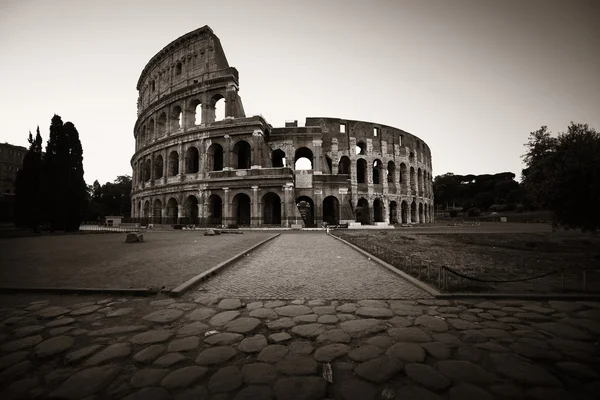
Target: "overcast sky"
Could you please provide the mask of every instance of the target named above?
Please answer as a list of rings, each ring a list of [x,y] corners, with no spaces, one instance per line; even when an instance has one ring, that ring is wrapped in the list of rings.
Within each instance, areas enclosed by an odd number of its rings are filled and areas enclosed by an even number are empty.
[[[401,128],[422,138],[432,149],[434,176],[448,172],[477,174],[510,171],[520,176],[527,134],[545,124],[555,133],[565,130],[570,121],[586,123],[600,131],[600,0],[406,0],[384,1],[348,0],[176,1],[0,0],[0,141],[27,146],[27,135],[39,124],[45,144],[54,112],[77,126],[83,146],[86,183],[113,181],[117,175],[131,174],[130,160],[134,150],[133,127],[136,119],[137,79],[149,59],[175,38],[208,24],[220,39],[229,62],[240,72],[240,92],[247,115],[262,114],[272,126],[282,126],[286,120],[298,119],[301,126],[307,116],[323,116],[375,122]]]

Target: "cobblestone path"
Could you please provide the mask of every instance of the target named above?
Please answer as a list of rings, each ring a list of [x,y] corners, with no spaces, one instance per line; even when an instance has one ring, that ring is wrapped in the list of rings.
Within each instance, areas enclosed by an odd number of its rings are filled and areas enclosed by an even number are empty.
[[[120,299],[56,296],[0,296],[0,398],[4,400],[27,398],[154,400],[158,399],[275,400],[478,399],[596,399],[600,388],[600,345],[600,303],[551,301],[547,302],[516,301],[372,300],[345,301],[331,300],[267,300],[221,299],[190,293],[177,300],[166,298],[142,298]]]
[[[323,233],[286,233],[273,240],[245,258],[221,272],[198,288],[215,297],[231,297],[273,299],[315,298],[336,299],[405,299],[428,298],[430,295],[335,239]]]

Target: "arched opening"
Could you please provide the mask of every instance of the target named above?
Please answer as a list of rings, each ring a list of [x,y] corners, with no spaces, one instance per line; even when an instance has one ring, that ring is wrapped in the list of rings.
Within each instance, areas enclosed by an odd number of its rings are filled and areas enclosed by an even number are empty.
[[[397,204],[396,201],[391,201],[389,205],[389,218],[390,224],[397,224],[398,222],[397,208]]]
[[[362,184],[366,183],[366,175],[367,167],[366,160],[361,158],[357,160],[357,182],[358,184]]]
[[[410,182],[411,192],[414,196],[416,193],[416,178],[415,171],[414,167],[411,166],[410,169]]]
[[[374,222],[383,222],[384,220],[383,210],[384,208],[382,202],[379,198],[375,198],[373,205],[374,215]]]
[[[427,204],[423,204],[423,212],[424,218],[423,222],[425,223],[429,223],[430,222],[429,219],[428,205]]]
[[[300,147],[302,148],[297,149],[295,153],[294,166],[295,164],[295,170],[313,170],[313,154],[310,149],[305,147]]]
[[[168,170],[168,176],[170,177],[175,176],[179,174],[179,156],[177,152],[178,151],[172,151],[169,155]]]
[[[182,110],[180,106],[176,106],[172,109],[171,118],[171,132],[177,131],[178,130],[182,128]]]
[[[410,219],[411,223],[416,223],[417,221],[417,208],[416,203],[413,199],[413,201],[411,204],[411,217]]]
[[[161,200],[157,199],[155,199],[153,205],[153,212],[152,223],[157,224],[161,224],[162,222],[162,204]]]
[[[347,174],[350,178],[351,163],[349,157],[345,156],[342,156],[339,163],[338,168],[338,174]]]
[[[332,159],[328,156],[326,156],[326,162],[328,167],[328,171],[326,171],[330,174],[333,174],[333,170]]]
[[[421,203],[419,203],[419,223],[423,223],[424,221],[424,211],[423,204]]]
[[[167,117],[165,112],[164,112],[160,114],[160,115],[157,122],[157,127],[158,135],[159,137],[164,135],[165,133],[166,135],[166,127]]]
[[[199,221],[198,220],[199,211],[198,208],[198,201],[196,197],[191,195],[186,198],[184,205],[185,219],[182,223],[186,224],[190,224],[197,225]]]
[[[244,193],[238,193],[233,199],[233,207],[235,214],[235,223],[238,227],[245,226],[250,226],[251,222],[251,203],[250,199],[248,195]]]
[[[175,224],[177,223],[178,215],[178,203],[176,199],[174,198],[170,198],[167,203],[167,210],[166,223],[169,224]]]
[[[263,225],[272,225],[281,226],[281,199],[276,193],[270,192],[263,196],[262,200],[263,216]]]
[[[418,167],[417,174],[417,194],[418,196],[422,196],[423,194],[423,181],[422,170],[419,168]]]
[[[406,186],[408,181],[407,172],[407,168],[405,164],[401,162],[400,167],[399,181],[400,185],[404,195],[407,191],[407,186]]]
[[[139,161],[138,164],[138,183],[144,182],[144,165],[142,161]]]
[[[197,148],[193,146],[187,149],[186,154],[186,173],[197,173],[199,170],[199,152]]]
[[[143,143],[147,143],[154,139],[155,131],[155,123],[154,119],[150,119],[149,123],[148,124],[146,133],[145,138],[145,142]]]
[[[226,116],[225,113],[225,100],[223,96],[219,94],[219,95],[213,97],[214,111],[214,121],[219,121],[224,120]]]
[[[402,201],[401,204],[401,220],[402,224],[407,224],[409,220],[408,211],[408,204],[406,201]]]
[[[235,144],[233,148],[233,152],[235,159],[237,169],[250,169],[251,165],[251,148],[249,144],[245,140],[240,140]]]
[[[202,108],[201,103],[197,98],[189,103],[188,112],[187,111],[188,119],[187,125],[191,126],[200,125],[202,121]]]
[[[393,185],[395,185],[395,179],[396,167],[394,162],[393,161],[389,161],[387,167],[387,180],[388,184]]]
[[[372,173],[373,175],[373,184],[381,184],[382,172],[383,168],[382,163],[380,160],[376,159],[373,163]]]
[[[272,152],[272,165],[274,168],[278,168],[285,167],[286,165],[285,152],[280,149],[277,149]]]
[[[145,162],[145,169],[144,173],[145,179],[146,182],[151,180],[151,164],[152,166],[150,159],[147,159]]]
[[[366,155],[366,144],[363,142],[361,141],[357,143],[355,149],[356,155]]]
[[[162,155],[158,155],[155,159],[154,164],[154,179],[159,179],[163,177],[163,173],[164,161]]]
[[[143,204],[143,217],[144,219],[148,219],[151,217],[150,210],[150,202],[149,200],[145,200]]]
[[[337,198],[333,196],[327,196],[323,201],[323,221],[330,225],[339,225],[339,202]]]
[[[363,198],[360,198],[357,203],[356,212],[356,222],[360,222],[364,225],[368,225],[370,220],[370,213],[369,204],[367,200]]]
[[[222,214],[222,201],[221,197],[215,194],[213,194],[208,197],[208,224],[212,226],[219,226],[223,225]]]
[[[208,169],[210,171],[219,171],[223,170],[223,150],[222,146],[216,143],[210,145],[207,151],[207,155]]]
[[[310,197],[306,196],[299,196],[296,200],[297,207],[302,218],[304,223],[304,227],[315,227],[316,225],[315,221],[314,208],[314,202]]]
[[[146,142],[146,126],[142,126],[139,131],[138,136],[138,147],[139,147],[143,146]]]

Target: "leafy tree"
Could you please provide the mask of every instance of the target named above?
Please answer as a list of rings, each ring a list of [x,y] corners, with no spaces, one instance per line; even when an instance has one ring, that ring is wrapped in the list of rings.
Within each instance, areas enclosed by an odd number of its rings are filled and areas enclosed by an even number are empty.
[[[32,229],[36,229],[42,220],[42,215],[40,207],[42,182],[43,176],[42,140],[38,126],[35,138],[35,140],[30,131],[28,140],[30,144],[29,150],[25,156],[21,169],[17,172],[17,176],[15,184],[15,193],[16,197],[15,206],[15,222],[17,226],[27,227]]]

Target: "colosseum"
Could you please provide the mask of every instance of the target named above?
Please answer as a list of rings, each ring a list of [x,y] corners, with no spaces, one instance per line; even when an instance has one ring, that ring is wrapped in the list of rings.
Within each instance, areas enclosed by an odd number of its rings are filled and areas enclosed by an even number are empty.
[[[284,127],[272,127],[262,115],[246,116],[239,92],[239,74],[235,67],[230,67],[219,39],[207,25],[180,37],[166,46],[147,63],[138,80],[138,115],[134,130],[136,149],[131,161],[133,170],[132,217],[154,224],[194,224],[198,226],[269,227],[321,227],[324,223],[335,225],[388,227],[395,224],[414,224],[433,222],[432,166],[430,149],[423,140],[400,129],[376,123],[328,117],[307,117],[303,128],[296,121],[286,122]],[[219,120],[216,110],[225,108]]]

